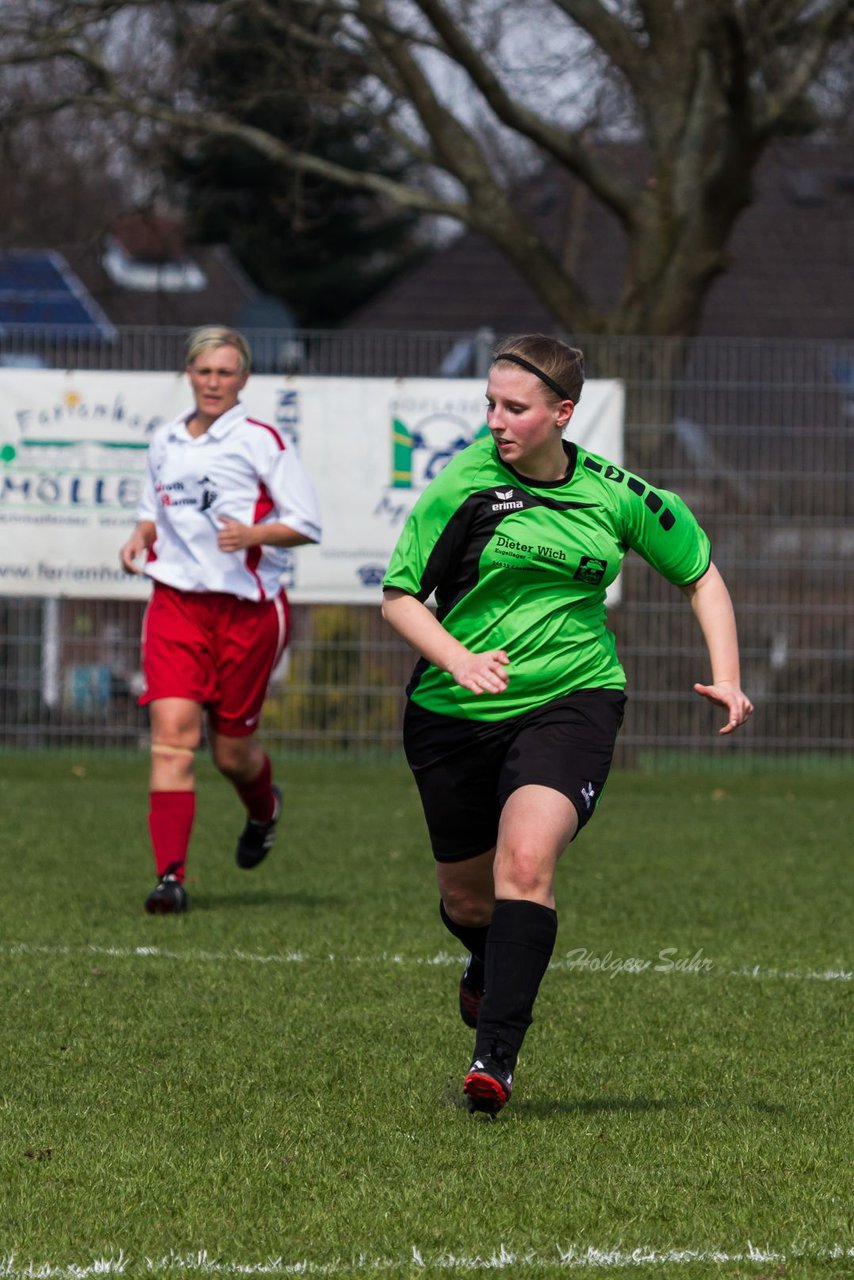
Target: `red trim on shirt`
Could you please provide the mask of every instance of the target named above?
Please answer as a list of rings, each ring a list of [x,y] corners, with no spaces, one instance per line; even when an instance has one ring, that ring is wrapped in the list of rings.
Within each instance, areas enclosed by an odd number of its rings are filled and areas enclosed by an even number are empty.
[[[259,480],[258,493],[254,509],[252,523],[257,525],[276,508],[272,496],[264,483]],[[256,546],[248,549],[245,558],[245,566],[248,572],[255,578],[262,602],[267,598],[259,575],[257,571],[263,552],[263,546]]]
[[[263,482],[259,482],[259,487],[253,514],[253,524],[259,523],[274,510],[275,505],[269,491]]]
[[[257,571],[258,564],[259,565],[263,550],[261,546],[256,546],[248,549],[245,558],[245,566],[256,582],[258,588],[260,601],[265,601],[267,598],[260,576]]]
[[[274,438],[280,450],[285,451],[287,447],[284,440],[275,428],[268,424],[255,419],[247,417],[246,421],[252,425],[260,427],[268,431]]]
[[[259,482],[259,488],[253,515],[253,524],[259,523],[276,508],[271,495],[264,482]],[[263,552],[263,546],[258,546],[248,549],[245,559],[245,566],[247,570],[254,578],[258,586],[261,602],[267,599],[260,576],[257,571]],[[262,421],[247,417],[247,423],[261,428],[269,432],[274,439],[279,449],[284,452],[287,447],[284,440],[275,428]]]

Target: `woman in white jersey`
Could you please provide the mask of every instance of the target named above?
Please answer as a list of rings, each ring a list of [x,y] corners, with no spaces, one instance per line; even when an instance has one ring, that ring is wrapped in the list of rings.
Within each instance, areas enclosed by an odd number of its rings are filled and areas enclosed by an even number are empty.
[[[694,686],[697,693],[725,709],[724,734],[739,728],[753,711],[741,688],[735,622],[727,588],[711,560],[709,540],[682,500],[563,438],[583,385],[582,353],[549,336],[529,335],[506,342],[495,354],[486,389],[488,434],[457,454],[427,487],[406,522],[385,577],[384,616],[421,656],[407,690],[403,743],[420,792],[437,868],[442,921],[470,954],[459,990],[460,1015],[476,1032],[474,1053],[463,1087],[471,1109],[495,1114],[509,1101],[518,1054],[556,941],[554,874],[559,857],[594,812],[608,774],[623,713],[625,676],[606,622],[605,593],[628,549],[635,550],[689,598],[710,654],[711,682]],[[435,590],[437,612],[425,605]]]
[[[200,745],[205,715],[214,764],[235,788],[248,816],[236,848],[237,865],[249,869],[259,864],[272,847],[281,806],[281,791],[272,781],[271,761],[255,737],[270,677],[289,639],[288,602],[280,581],[285,549],[320,540],[320,519],[314,489],[294,449],[274,427],[249,417],[239,396],[249,377],[252,355],[241,333],[212,325],[191,333],[185,363],[195,405],[156,432],[149,449],[147,479],[135,529],[119,555],[125,571],[149,576],[155,585],[143,624],[142,662],[146,688],[139,702],[150,707],[151,744],[149,827],[158,880],[144,904],[149,914],[186,911],[185,864],[195,812],[195,753]]]

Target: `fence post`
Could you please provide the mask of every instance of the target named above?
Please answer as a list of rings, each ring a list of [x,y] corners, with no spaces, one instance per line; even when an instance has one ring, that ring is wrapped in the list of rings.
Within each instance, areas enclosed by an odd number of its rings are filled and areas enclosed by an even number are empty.
[[[58,705],[60,694],[60,648],[59,599],[55,597],[44,598],[42,609],[41,678],[41,694],[44,705],[52,710]]]
[[[474,342],[474,373],[477,378],[487,378],[492,359],[492,353],[495,342],[495,336],[494,331],[487,327],[482,327],[476,331]]]

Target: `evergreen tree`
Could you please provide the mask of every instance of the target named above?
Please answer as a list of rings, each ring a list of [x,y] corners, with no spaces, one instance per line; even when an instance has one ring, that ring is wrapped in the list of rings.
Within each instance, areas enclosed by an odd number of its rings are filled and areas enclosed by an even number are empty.
[[[209,137],[194,143],[172,134],[166,166],[168,180],[175,185],[186,214],[189,234],[200,243],[226,243],[258,288],[286,303],[301,327],[333,327],[363,303],[424,250],[416,235],[418,217],[365,190],[348,190],[324,178],[290,172],[239,140]],[[187,62],[191,90],[205,111],[238,119],[288,144],[346,167],[381,174],[399,180],[409,178],[414,164],[408,156],[391,154],[388,141],[372,126],[374,114],[345,102],[354,72],[336,52],[338,33],[319,12],[313,28],[318,43],[313,47],[288,39],[284,21],[289,3],[272,6],[236,8],[230,21],[218,25],[200,58],[196,33],[192,36],[193,60]]]

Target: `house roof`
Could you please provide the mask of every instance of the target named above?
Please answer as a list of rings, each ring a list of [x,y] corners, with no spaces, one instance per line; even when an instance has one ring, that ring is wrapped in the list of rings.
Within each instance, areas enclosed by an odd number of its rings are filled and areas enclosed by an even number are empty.
[[[18,249],[0,250],[0,325],[37,326],[68,326],[91,335],[109,338],[115,334],[108,320],[71,269],[62,255],[53,251]]]
[[[237,325],[261,296],[225,246],[187,245],[180,219],[138,214],[117,219],[104,234],[79,242],[63,242],[41,247],[0,251],[0,323],[51,327],[61,325],[104,336],[121,327],[173,327],[184,330],[210,323]]]
[[[180,219],[145,215],[131,215],[117,220],[99,241],[60,247],[92,297],[116,326],[171,326],[186,329],[209,323],[235,324],[246,306],[259,295],[225,245],[201,246],[187,244]]]
[[[755,199],[738,220],[728,248],[732,267],[714,282],[706,298],[699,333],[708,337],[850,338],[854,332],[854,291],[850,288],[854,263],[854,151],[850,146],[801,142],[778,144],[766,153],[755,174]],[[401,276],[345,322],[344,329],[465,331],[486,327],[498,333],[554,330],[554,317],[494,245],[482,237],[467,232]],[[532,184],[525,199],[548,241],[575,262],[580,281],[600,307],[609,309],[617,298],[625,255],[624,236],[614,216],[595,202],[584,187],[551,166]],[[638,150],[615,146],[620,165],[638,170]]]

